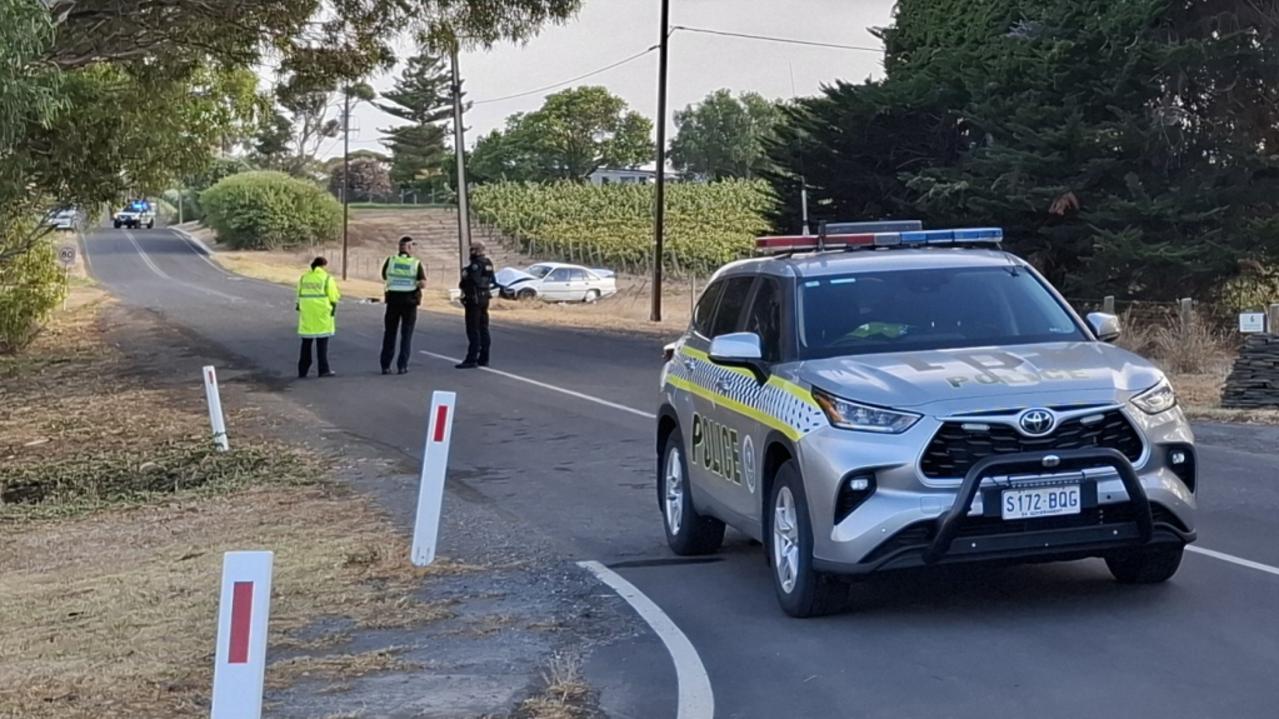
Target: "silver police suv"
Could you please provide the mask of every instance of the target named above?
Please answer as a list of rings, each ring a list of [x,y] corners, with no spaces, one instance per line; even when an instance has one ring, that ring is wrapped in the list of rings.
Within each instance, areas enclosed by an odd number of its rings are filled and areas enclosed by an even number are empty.
[[[814,236],[760,238],[757,246],[770,256],[733,263],[718,271],[701,296],[686,335],[666,348],[658,426],[658,497],[669,545],[679,555],[715,552],[728,524],[765,545],[778,598],[786,613],[803,617],[835,611],[847,600],[849,575],[963,562],[1069,560],[1100,556],[1120,582],[1150,583],[1168,580],[1179,566],[1184,546],[1195,539],[1196,456],[1192,433],[1166,377],[1146,360],[1111,344],[1121,333],[1116,317],[1098,313],[1082,319],[1033,267],[999,248],[1000,229],[920,230],[918,223],[846,223]]]

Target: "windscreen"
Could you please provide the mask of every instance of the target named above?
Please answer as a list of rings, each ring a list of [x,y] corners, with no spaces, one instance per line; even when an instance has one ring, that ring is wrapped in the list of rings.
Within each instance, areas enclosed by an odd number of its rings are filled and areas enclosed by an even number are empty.
[[[546,265],[533,265],[527,268],[526,272],[534,277],[540,279],[545,277],[554,268]]]
[[[1025,269],[1010,267],[950,268],[861,273],[808,279],[800,282],[800,350],[805,359],[847,355],[1048,342],[1086,340],[1086,336],[1068,312],[1036,277]]]

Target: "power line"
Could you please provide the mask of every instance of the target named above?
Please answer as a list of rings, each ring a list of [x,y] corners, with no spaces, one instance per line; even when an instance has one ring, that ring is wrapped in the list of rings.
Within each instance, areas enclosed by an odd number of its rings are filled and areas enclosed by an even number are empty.
[[[537,94],[580,81],[642,58],[658,49],[658,45],[654,45],[642,51],[623,59],[592,71],[566,80],[535,89],[506,96],[476,101],[471,105],[481,105],[495,103]]]
[[[882,54],[884,49],[865,46],[859,46],[779,37],[692,27],[675,25],[671,27],[672,31],[682,30],[688,32],[757,40],[807,46],[859,51],[870,52]]]

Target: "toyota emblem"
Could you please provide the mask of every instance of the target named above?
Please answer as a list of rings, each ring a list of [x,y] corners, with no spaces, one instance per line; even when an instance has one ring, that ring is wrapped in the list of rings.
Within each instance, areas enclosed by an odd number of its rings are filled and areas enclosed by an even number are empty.
[[[1051,411],[1044,409],[1031,409],[1022,413],[1017,421],[1022,432],[1028,436],[1037,437],[1049,434],[1055,428],[1056,419]]]

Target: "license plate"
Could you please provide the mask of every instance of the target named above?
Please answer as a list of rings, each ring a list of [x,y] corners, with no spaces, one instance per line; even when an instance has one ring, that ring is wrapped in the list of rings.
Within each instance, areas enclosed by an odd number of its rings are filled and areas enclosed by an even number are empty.
[[[1021,519],[1079,514],[1081,510],[1081,494],[1079,484],[1059,486],[1004,490],[1002,494],[1002,518],[1006,520]]]

